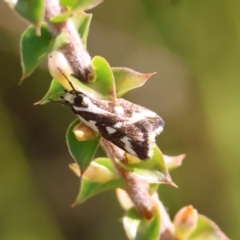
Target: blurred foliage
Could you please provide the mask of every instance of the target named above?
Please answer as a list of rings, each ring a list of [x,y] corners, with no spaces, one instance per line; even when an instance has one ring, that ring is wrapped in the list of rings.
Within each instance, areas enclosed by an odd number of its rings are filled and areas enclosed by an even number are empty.
[[[200,212],[214,220],[230,238],[235,239],[240,235],[240,231],[236,226],[240,219],[239,207],[240,195],[238,190],[240,147],[240,130],[238,126],[240,96],[239,47],[240,25],[239,2],[231,0],[208,1],[174,0],[144,0],[138,1],[106,1],[96,9],[90,11],[94,13],[93,26],[90,31],[88,49],[92,56],[99,54],[105,57],[112,65],[130,67],[143,72],[159,72],[143,88],[128,95],[131,100],[156,111],[165,119],[166,127],[158,142],[163,152],[172,155],[185,152],[187,157],[182,168],[172,174],[173,181],[179,186],[178,190],[163,186],[160,190],[162,199],[173,216],[183,205],[191,204]],[[2,84],[0,89],[1,99],[0,113],[1,119],[0,125],[1,187],[0,206],[1,210],[0,233],[1,239],[15,239],[10,237],[15,233],[19,236],[16,239],[27,239],[26,232],[30,234],[29,239],[36,239],[40,236],[51,239],[61,239],[56,228],[56,223],[66,239],[125,239],[119,223],[112,220],[119,217],[120,211],[115,202],[112,194],[101,195],[73,210],[68,207],[74,199],[77,187],[76,180],[66,165],[71,162],[64,140],[65,129],[73,117],[65,110],[51,106],[33,107],[32,103],[39,100],[48,87],[51,78],[42,70],[38,71],[19,88],[17,84],[20,77],[19,54],[16,50],[21,30],[26,27],[8,8],[5,3],[0,2],[0,60]]]
[[[9,114],[8,110],[4,106],[1,100],[0,104],[1,120],[3,124],[0,125],[1,139],[0,137],[1,153],[0,169],[1,167],[0,184],[1,191],[0,196],[0,202],[1,208],[0,212],[1,224],[0,238],[3,240],[8,239],[12,240],[37,239],[62,239],[52,219],[44,206],[40,204],[39,196],[34,190],[31,178],[32,178],[30,170],[26,160],[26,157],[23,150],[19,144],[17,133],[12,126],[12,121],[8,114]]]
[[[238,204],[240,197],[238,189],[240,149],[240,131],[239,124],[240,110],[239,106],[240,100],[240,72],[239,68],[240,58],[240,18],[239,11],[240,3],[236,1],[165,1],[143,0],[144,5],[149,18],[161,35],[168,46],[174,51],[183,57],[189,66],[196,78],[196,85],[199,90],[199,94],[204,112],[205,120],[205,126],[213,148],[216,152],[215,161],[215,168],[222,164],[222,169],[221,176],[225,184],[225,194],[214,198],[213,202],[218,202],[220,198],[226,198],[226,203],[228,206],[228,211],[224,212],[222,217],[230,220],[224,223],[232,231],[228,234],[236,239],[239,234],[239,230],[231,227],[240,221],[240,211]],[[222,212],[221,207],[218,212]],[[216,177],[215,181],[219,181]]]

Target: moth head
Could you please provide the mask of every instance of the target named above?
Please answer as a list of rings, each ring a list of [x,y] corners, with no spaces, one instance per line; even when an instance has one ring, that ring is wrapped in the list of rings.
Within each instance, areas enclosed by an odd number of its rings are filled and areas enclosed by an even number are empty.
[[[63,98],[64,98],[65,102],[71,106],[82,106],[86,105],[84,99],[85,95],[83,93],[79,92],[76,93],[75,91],[68,91],[70,92],[66,92]]]

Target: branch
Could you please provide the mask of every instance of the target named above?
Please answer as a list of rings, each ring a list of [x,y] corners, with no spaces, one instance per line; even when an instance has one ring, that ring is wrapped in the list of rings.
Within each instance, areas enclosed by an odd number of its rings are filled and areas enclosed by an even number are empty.
[[[120,149],[119,148],[103,138],[101,140],[101,145],[105,150],[108,156],[112,161],[119,174],[125,181],[125,189],[128,194],[135,205],[144,218],[149,219],[154,215],[155,209],[155,204],[151,196],[148,191],[148,183],[147,183],[132,173],[128,171],[115,162],[115,158],[121,159],[122,162],[127,162],[127,160],[125,156],[125,152]]]
[[[105,150],[108,156],[112,161],[119,174],[125,181],[125,189],[131,199],[143,217],[147,219],[151,219],[156,211],[156,207],[161,214],[161,229],[160,240],[172,240],[174,235],[174,227],[166,210],[156,193],[152,197],[148,191],[148,183],[138,177],[133,173],[128,171],[115,162],[115,158],[121,159],[121,161],[126,163],[127,161],[125,152],[119,148],[103,138],[101,140],[101,145]]]
[[[67,33],[69,37],[69,43],[63,46],[61,50],[65,56],[73,70],[74,74],[82,81],[91,81],[94,77],[93,70],[91,64],[91,58],[87,51],[85,50],[81,39],[77,31],[73,21],[69,19],[64,22],[60,23],[52,23],[51,20],[54,17],[62,13],[64,9],[60,5],[59,0],[46,0],[45,11],[45,19],[49,26],[49,28],[52,33],[53,38],[62,33]]]
[[[91,64],[91,59],[88,53],[84,50],[83,44],[74,24],[72,20],[70,19],[65,22],[61,23],[52,23],[51,20],[53,17],[58,15],[62,13],[64,9],[62,9],[59,3],[59,0],[46,0],[45,17],[53,36],[54,37],[62,33],[68,33],[69,39],[69,43],[65,45],[61,50],[67,59],[73,70],[74,74],[78,76],[81,80],[88,81],[94,78],[92,67]],[[152,218],[156,210],[156,204],[151,196],[148,191],[148,183],[138,177],[132,173],[128,171],[116,163],[115,159],[121,159],[121,161],[127,163],[127,160],[125,156],[125,152],[120,149],[108,141],[102,138],[101,143],[107,154],[112,161],[119,175],[124,179],[126,184],[125,189],[137,208],[144,218],[148,219]]]

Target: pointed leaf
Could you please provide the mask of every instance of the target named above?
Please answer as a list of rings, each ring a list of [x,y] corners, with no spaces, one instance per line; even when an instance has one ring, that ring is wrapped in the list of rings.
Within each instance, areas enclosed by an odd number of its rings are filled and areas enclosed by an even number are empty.
[[[85,47],[86,50],[87,48],[87,39],[90,25],[92,17],[92,14],[88,14],[82,11],[79,11],[75,13],[72,18],[75,24],[82,41]]]
[[[72,13],[69,11],[65,11],[67,12],[64,12],[58,15],[53,17],[52,19],[51,17],[51,22],[56,23],[60,23],[64,22],[69,18],[71,17]]]
[[[101,99],[113,100],[114,102],[115,98],[115,83],[112,71],[110,66],[107,61],[103,58],[99,56],[97,56],[93,58],[92,63],[95,70],[95,72],[96,78],[94,82],[83,83],[73,76],[70,77],[70,80],[77,91],[80,91],[85,93],[93,97],[97,97]],[[66,82],[68,85],[67,81]]]
[[[183,160],[186,156],[186,154],[180,154],[182,155],[175,156],[171,156],[163,155],[165,163],[168,169],[168,170],[172,170],[182,165],[182,162]]]
[[[135,71],[131,69],[127,68],[122,68],[114,67],[112,69],[114,76],[116,85],[117,95],[119,98],[127,92],[135,88],[141,87],[154,73],[143,74]]]
[[[150,240],[148,239],[155,240],[159,240],[160,238],[160,215],[159,211],[156,211],[154,216],[149,220],[147,219],[143,219],[140,215],[136,210],[135,208],[131,208],[126,214],[123,219],[123,223],[125,231],[126,232],[129,239],[134,240]]]
[[[103,183],[89,181],[89,180],[84,179],[84,174],[82,179],[80,188],[75,204],[78,204],[83,202],[89,198],[97,194],[113,189],[120,188],[124,187],[124,180],[120,178],[116,175],[116,179],[112,179]],[[106,158],[99,158],[94,161],[94,162],[108,169],[113,173],[116,174],[115,170],[110,159]]]
[[[136,163],[128,164],[124,164],[120,162],[118,163],[128,170],[134,173],[140,177],[141,178],[150,183],[166,183],[171,185],[175,185],[172,181],[167,168],[164,161],[163,156],[160,150],[156,145],[154,149],[154,154],[152,158],[148,160],[144,161],[140,161]],[[131,159],[131,155],[127,155],[129,156],[127,157]]]
[[[116,93],[115,82],[113,74],[111,68],[109,64],[104,58],[99,56],[95,56],[92,61],[93,66],[94,66],[96,77],[96,79],[94,83],[93,84],[89,83],[89,86],[94,88],[97,92],[99,92],[107,98],[107,99],[112,100],[114,101],[116,97],[115,94]]]
[[[53,42],[52,46],[51,51],[53,50],[57,50],[61,49],[64,45],[69,43],[69,35],[66,33],[62,33],[58,35]]]
[[[158,191],[160,185],[157,183],[153,183],[149,184],[149,193],[152,195],[156,192]]]
[[[215,223],[203,215],[198,214],[198,221],[196,229],[191,235],[189,238],[189,240],[203,240],[207,239],[212,240],[229,240],[229,239],[220,229]]]
[[[22,76],[21,81],[28,76],[35,70],[38,65],[51,51],[60,49],[62,47],[69,42],[68,34],[66,33],[59,34],[55,39],[52,39],[52,36],[45,23],[41,25],[41,35],[37,36],[33,26],[28,27],[22,35],[21,42],[20,41],[21,53],[21,62],[23,71],[23,75]]]
[[[13,8],[23,17],[28,20],[34,25],[37,27],[39,27],[41,22],[42,22],[44,15],[45,6],[44,2],[46,1],[42,0],[31,0],[33,1],[25,0],[6,0],[12,8]]]
[[[74,129],[76,125],[78,125],[80,121],[77,119],[68,127],[66,138],[67,136],[67,143],[69,151],[71,155],[78,164],[81,170],[81,175],[82,175],[89,165],[93,159],[96,151],[98,147],[100,139],[100,135],[92,139],[85,141],[78,141],[75,136],[73,132],[73,128]]]
[[[48,29],[46,24],[41,25],[41,36],[37,36],[36,33],[35,28],[32,26],[28,27],[22,35],[20,46],[21,46],[21,61],[23,72],[23,74],[21,80],[22,80],[31,74],[43,59],[50,51],[50,49],[52,38],[51,34]]]
[[[100,157],[102,158],[97,158],[93,161],[101,165],[106,167],[107,168],[112,172],[116,174],[116,170],[112,163],[112,161],[108,158]]]
[[[93,8],[101,3],[104,0],[60,0],[61,4],[62,5],[68,8],[68,9],[76,11],[77,10],[81,9],[85,10],[89,10],[89,9]]]
[[[52,81],[49,89],[45,96],[39,101],[36,103],[34,104],[36,105],[38,104],[42,105],[47,103],[51,100],[59,99],[59,97],[63,95],[64,91],[63,93],[63,86],[57,81],[53,79]]]
[[[79,204],[85,201],[91,197],[95,195],[109,190],[113,190],[117,188],[121,188],[124,187],[124,180],[122,179],[118,179],[109,181],[105,183],[101,183],[91,182],[87,180],[83,179],[82,178],[82,182],[79,193],[76,200],[74,205]]]

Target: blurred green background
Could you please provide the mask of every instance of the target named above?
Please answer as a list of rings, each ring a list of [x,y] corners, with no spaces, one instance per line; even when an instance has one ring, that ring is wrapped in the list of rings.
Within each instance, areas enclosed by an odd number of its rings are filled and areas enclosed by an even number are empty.
[[[172,178],[180,188],[176,189],[169,186],[161,186],[160,196],[172,217],[183,206],[191,204],[200,212],[215,221],[231,239],[238,239],[240,232],[238,225],[240,221],[240,175],[240,9],[240,2],[232,0],[162,0],[116,1],[107,0],[92,11],[94,15],[89,37],[88,48],[91,56],[101,55],[107,59],[112,66],[125,66],[141,72],[158,72],[143,87],[126,95],[127,99],[156,111],[166,122],[165,130],[158,138],[158,144],[164,154],[171,155],[186,153],[187,157],[182,167],[172,173]],[[116,200],[113,192],[102,194],[73,209],[70,206],[78,192],[78,180],[67,167],[72,161],[65,144],[65,133],[68,126],[74,118],[68,109],[55,104],[48,104],[44,106],[33,106],[47,91],[51,78],[44,63],[19,88],[18,84],[21,74],[18,43],[22,32],[28,25],[9,9],[6,3],[0,1],[0,68],[1,76],[0,99],[0,240],[70,239],[74,240],[111,239],[119,240],[126,239],[120,220],[123,213]]]

